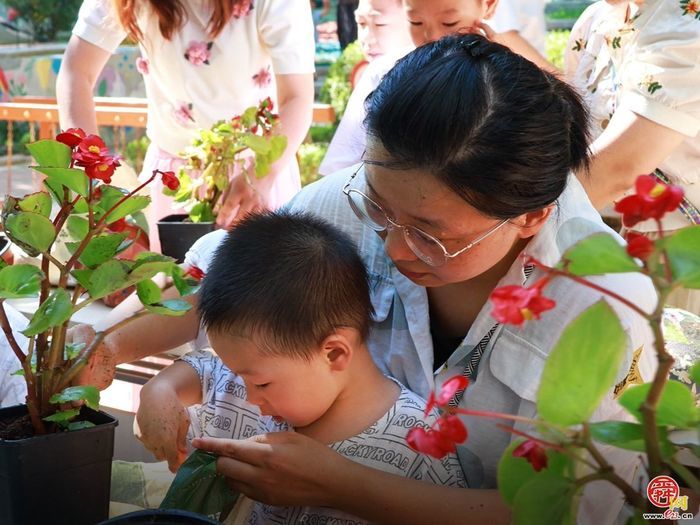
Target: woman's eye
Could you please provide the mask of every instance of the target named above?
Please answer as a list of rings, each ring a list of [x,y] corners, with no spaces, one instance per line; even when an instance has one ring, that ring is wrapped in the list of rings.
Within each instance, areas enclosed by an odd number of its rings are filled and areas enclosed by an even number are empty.
[[[414,26],[418,26],[422,25],[422,22],[414,21],[410,21],[409,19],[409,23]]]
[[[443,23],[443,26],[448,27],[452,27],[456,26],[459,22],[460,21],[454,21],[456,22],[448,23]]]
[[[263,388],[267,387],[270,383],[268,382],[269,383],[258,384],[253,385],[257,388]]]
[[[381,23],[375,23],[375,26],[378,27],[384,27],[388,25],[389,24]]]

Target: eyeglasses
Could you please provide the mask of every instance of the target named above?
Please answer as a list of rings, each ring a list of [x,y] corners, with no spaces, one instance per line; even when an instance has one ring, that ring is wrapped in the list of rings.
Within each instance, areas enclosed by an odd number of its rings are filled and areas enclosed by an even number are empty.
[[[355,214],[362,223],[376,232],[381,233],[393,228],[401,230],[405,241],[407,245],[417,257],[427,264],[434,267],[442,266],[447,260],[455,257],[465,252],[494,233],[509,221],[507,219],[500,222],[461,249],[453,253],[449,253],[442,243],[433,236],[412,225],[403,225],[390,218],[384,209],[377,203],[358,189],[350,188],[352,181],[364,166],[363,162],[351,176],[343,188],[343,192],[348,198],[350,206]]]

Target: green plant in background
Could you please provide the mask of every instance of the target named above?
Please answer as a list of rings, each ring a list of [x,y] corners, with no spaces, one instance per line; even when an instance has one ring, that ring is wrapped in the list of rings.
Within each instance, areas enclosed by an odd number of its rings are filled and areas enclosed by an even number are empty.
[[[350,74],[355,65],[364,60],[364,56],[358,41],[347,46],[339,58],[330,67],[326,78],[320,93],[320,101],[332,105],[338,121],[341,119],[343,114],[352,90],[349,79]]]
[[[629,195],[615,205],[628,229],[645,220],[655,220],[659,228],[656,241],[635,232],[628,235],[626,247],[605,233],[594,234],[570,247],[556,266],[550,267],[530,257],[528,262],[544,272],[544,276],[530,287],[504,286],[491,293],[492,314],[498,322],[519,325],[532,321],[557,304],[543,293],[554,279],[570,279],[601,294],[601,298],[568,325],[545,362],[536,397],[537,417],[532,418],[452,407],[447,404],[455,392],[467,387],[467,379],[459,375],[445,382],[440,393],[429,398],[444,410],[441,419],[429,429],[414,427],[406,438],[419,451],[440,457],[468,438],[461,414],[520,423],[520,429],[497,425],[525,439],[516,439],[502,455],[498,469],[498,487],[503,498],[513,509],[514,524],[553,525],[575,523],[580,495],[587,483],[603,480],[618,488],[635,514],[627,524],[645,523],[650,514],[668,523],[692,517],[688,496],[681,496],[678,480],[700,495],[700,479],[696,468],[700,457],[700,410],[693,391],[681,382],[669,379],[674,359],[668,352],[662,328],[664,305],[671,291],[678,288],[700,289],[700,225],[689,226],[667,234],[661,229],[661,216],[677,208],[684,198],[682,189],[662,183],[649,174],[638,177],[635,194]],[[646,320],[653,334],[653,349],[659,363],[651,382],[643,383],[638,364],[643,347],[636,351],[626,378],[616,388],[619,404],[628,412],[632,421],[590,421],[595,411],[614,385],[628,346],[626,331],[609,302],[621,303]],[[592,275],[637,272],[649,278],[659,296],[653,311],[647,312],[629,300],[586,279]],[[642,467],[649,482],[642,486],[632,485],[601,453],[601,446],[615,447],[643,455]],[[687,372],[694,383],[700,384],[700,361]]]
[[[302,144],[299,149],[298,154],[299,165],[302,187],[319,179],[318,169],[325,155],[328,148],[328,143],[313,142]]]
[[[571,31],[569,30],[552,30],[547,33],[545,44],[545,56],[552,64],[561,70],[564,70],[564,57]]]
[[[45,184],[49,191],[32,193],[20,198],[6,196],[1,215],[5,234],[30,256],[41,258],[40,268],[29,264],[8,266],[0,259],[0,326],[17,358],[27,385],[27,407],[34,433],[39,434],[65,429],[76,430],[92,424],[77,420],[81,409],[71,407],[71,402],[83,400],[89,408],[98,408],[99,392],[95,387],[70,385],[107,333],[148,312],[179,316],[185,314],[191,305],[182,299],[162,300],[161,291],[150,278],[161,272],[171,276],[182,296],[194,290],[197,283],[191,282],[172,258],[149,252],[142,252],[132,260],[115,258],[130,246],[127,221],[145,208],[151,200],[136,193],[160,175],[169,184],[177,183],[174,174],[154,171],[149,180],[131,192],[109,184],[119,161],[108,152],[101,137],[85,134],[81,129],[72,129],[58,135],[56,140],[42,140],[26,146],[38,165],[31,167],[46,176]],[[89,345],[68,343],[67,329],[73,315],[95,301],[134,285],[145,310],[98,334]],[[3,304],[6,299],[33,297],[39,295],[39,304],[23,334],[28,338],[28,348],[21,348],[14,337]],[[66,236],[70,239],[65,245],[70,253],[67,261],[60,260],[56,253],[57,238]],[[48,276],[52,265],[58,273],[58,284],[53,288]],[[71,288],[69,284],[70,277],[78,283]]]
[[[19,20],[26,22],[36,41],[41,42],[54,41],[60,32],[69,32],[75,22],[82,0],[5,0],[5,5],[9,8],[13,8],[17,11]]]
[[[133,168],[137,174],[141,172],[143,167],[143,162],[148,148],[151,142],[146,135],[136,138],[128,142],[124,151],[124,157]]]
[[[271,165],[283,155],[288,141],[285,136],[272,134],[280,116],[272,113],[273,101],[268,97],[256,106],[249,107],[240,115],[230,120],[216,122],[210,129],[200,130],[190,146],[180,155],[186,160],[178,174],[179,186],[176,190],[165,188],[164,193],[172,196],[187,211],[192,222],[211,222],[215,220],[219,205],[226,194],[231,174],[236,170],[249,177],[248,159],[253,161],[255,178],[264,178],[269,172]]]

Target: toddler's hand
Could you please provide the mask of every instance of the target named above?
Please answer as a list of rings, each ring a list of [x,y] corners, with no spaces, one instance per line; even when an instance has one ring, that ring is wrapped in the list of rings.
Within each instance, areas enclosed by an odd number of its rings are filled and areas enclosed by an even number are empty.
[[[173,388],[166,384],[160,384],[156,380],[144,386],[141,392],[140,405],[134,423],[134,434],[155,456],[158,460],[167,460],[169,468],[174,473],[187,457],[186,437],[190,422],[187,411],[177,396]]]

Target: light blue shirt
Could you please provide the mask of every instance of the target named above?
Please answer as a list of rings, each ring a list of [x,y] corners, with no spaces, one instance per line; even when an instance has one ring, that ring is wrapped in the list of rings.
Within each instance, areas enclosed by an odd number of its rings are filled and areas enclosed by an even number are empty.
[[[314,213],[347,233],[355,242],[370,276],[372,300],[376,313],[375,322],[369,337],[368,346],[379,368],[423,397],[446,379],[463,372],[466,359],[474,347],[495,324],[490,303],[484,305],[463,341],[445,363],[433,363],[433,349],[426,289],[414,283],[400,273],[384,251],[381,238],[357,219],[341,190],[356,167],[352,167],[325,178],[303,189],[288,205],[289,210]],[[583,311],[601,298],[601,294],[561,277],[548,285],[545,295],[557,301],[555,309],[545,313],[540,321],[531,321],[521,327],[499,326],[490,340],[479,365],[478,374],[466,390],[459,406],[477,410],[494,411],[533,417],[536,413],[536,393],[545,361],[566,326]],[[575,177],[571,176],[567,188],[558,201],[557,209],[527,245],[525,252],[547,265],[553,265],[559,261],[563,252],[578,241],[596,232],[615,233],[604,224]],[[469,487],[495,488],[498,460],[512,439],[511,434],[496,428],[493,420],[465,416],[470,438],[459,454]],[[650,331],[643,319],[623,305],[610,300],[627,332],[629,343],[627,357],[618,374],[618,381],[626,376],[635,350],[643,348],[638,367],[643,378],[651,378],[655,364]],[[579,507],[587,514],[581,523],[611,523],[622,505],[622,497],[609,485],[592,483]],[[651,312],[656,302],[656,296],[650,282],[639,274],[615,274],[592,278],[596,283],[616,292]],[[199,240],[188,253],[186,262],[205,270],[225,232],[216,231]],[[610,392],[594,415],[592,420],[629,418]],[[635,455],[609,449],[608,459],[619,467],[623,477],[631,478],[637,467]],[[518,258],[497,286],[525,283],[522,258]],[[356,178],[359,189],[366,183],[361,171]],[[536,269],[527,281],[533,282],[542,276]]]

